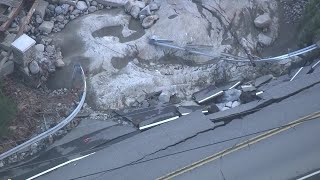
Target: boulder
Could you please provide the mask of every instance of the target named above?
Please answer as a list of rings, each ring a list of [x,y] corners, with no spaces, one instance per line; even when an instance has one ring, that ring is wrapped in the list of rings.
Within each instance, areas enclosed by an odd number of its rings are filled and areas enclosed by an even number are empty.
[[[124,6],[127,2],[129,0],[96,0],[97,2],[103,5],[108,6],[117,7]]]
[[[32,61],[29,65],[29,69],[32,74],[36,74],[40,72],[40,68],[37,62],[36,61]]]
[[[254,20],[254,22],[255,26],[259,28],[265,28],[269,27],[272,21],[270,15],[267,13],[264,14],[259,16]]]
[[[82,1],[78,1],[76,8],[81,11],[84,11],[88,9],[88,7],[86,3],[87,2]]]
[[[272,38],[262,33],[261,32],[258,36],[258,41],[261,45],[266,46],[270,46],[273,40]]]
[[[140,12],[140,8],[138,6],[134,5],[134,7],[133,5],[130,12],[131,16],[132,16],[136,19],[137,19]]]
[[[148,5],[151,11],[154,11],[159,9],[159,7],[156,3],[152,2]]]
[[[59,22],[63,22],[65,19],[63,15],[58,15],[56,18],[57,21]]]
[[[64,67],[65,65],[64,61],[61,59],[57,59],[55,62],[55,66],[58,68]]]
[[[151,15],[153,16],[149,16],[143,19],[142,25],[144,29],[145,28],[146,29],[151,27],[159,18],[157,15]]]
[[[61,6],[57,6],[57,8],[56,6],[54,10],[57,15],[63,14],[64,11],[63,10]]]
[[[90,6],[88,9],[89,12],[92,13],[96,11],[97,11],[97,7],[95,6]]]
[[[35,44],[35,49],[39,52],[44,52],[45,46],[42,44],[37,44],[36,46]]]
[[[140,11],[139,15],[141,15],[150,16],[151,14],[150,8],[149,5],[145,7]]]
[[[164,91],[160,93],[162,94],[159,95],[159,101],[162,103],[168,103],[170,100],[170,96],[171,96],[169,92],[168,91]]]
[[[242,104],[238,101],[235,101],[233,102],[231,107],[234,108]]]
[[[223,101],[226,102],[235,101],[239,99],[242,92],[239,90],[235,89],[232,89],[228,90],[224,92]]]
[[[54,23],[50,21],[44,21],[39,27],[38,29],[42,32],[50,34],[48,33],[51,33],[54,26]]]
[[[226,105],[224,106],[231,108],[233,103],[234,102],[229,101],[231,102],[226,103]]]

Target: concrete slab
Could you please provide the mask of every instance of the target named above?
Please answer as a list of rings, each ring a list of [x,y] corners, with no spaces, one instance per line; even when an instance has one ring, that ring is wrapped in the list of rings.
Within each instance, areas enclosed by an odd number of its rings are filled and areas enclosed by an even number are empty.
[[[121,111],[117,111],[115,112],[133,123],[135,126],[140,127],[149,124],[157,122],[171,118],[177,116],[179,116],[179,114],[176,107],[172,105],[165,104],[163,105],[156,106],[145,108],[129,110],[128,112]]]
[[[206,88],[199,91],[193,94],[193,97],[196,102],[200,104],[202,104],[206,102],[208,102],[215,98],[220,96],[223,95],[225,88],[226,87],[218,88],[213,85],[211,85]]]
[[[198,110],[201,110],[205,107],[201,106],[180,106],[178,107],[178,111],[182,117],[183,116],[184,116],[189,114]]]

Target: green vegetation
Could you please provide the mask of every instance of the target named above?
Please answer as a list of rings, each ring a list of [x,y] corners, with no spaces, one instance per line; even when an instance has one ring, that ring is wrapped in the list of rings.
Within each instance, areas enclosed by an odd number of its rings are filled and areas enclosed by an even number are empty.
[[[1,137],[8,134],[9,132],[8,126],[9,126],[11,121],[15,118],[17,110],[16,104],[12,102],[9,98],[5,96],[1,90],[2,87],[0,85],[0,137]]]
[[[300,26],[299,40],[302,46],[309,45],[310,45],[320,40],[320,0],[310,0],[305,9],[303,17],[301,21]]]

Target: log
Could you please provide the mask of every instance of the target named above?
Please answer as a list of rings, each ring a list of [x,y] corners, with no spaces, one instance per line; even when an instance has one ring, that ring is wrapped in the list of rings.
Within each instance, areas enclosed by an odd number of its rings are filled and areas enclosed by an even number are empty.
[[[19,28],[19,30],[17,34],[16,39],[20,37],[24,32],[25,28],[26,25],[29,24],[31,18],[37,7],[39,3],[39,0],[35,0],[26,17],[22,23],[21,24]]]
[[[7,30],[16,16],[18,15],[23,5],[25,0],[21,0],[19,6],[14,8],[12,8],[12,10],[8,16],[9,19],[0,26],[0,32],[3,32]]]

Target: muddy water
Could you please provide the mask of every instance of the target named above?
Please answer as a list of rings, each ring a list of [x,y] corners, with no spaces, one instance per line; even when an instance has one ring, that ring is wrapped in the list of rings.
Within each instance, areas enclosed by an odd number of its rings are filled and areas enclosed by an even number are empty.
[[[140,22],[136,20],[132,19],[131,20],[129,23],[128,28],[131,30],[136,31],[136,32],[127,37],[124,37],[122,33],[123,28],[124,27],[120,25],[114,26],[105,27],[94,32],[92,34],[93,37],[98,37],[111,36],[118,37],[120,43],[124,43],[136,40],[143,36],[145,33],[144,29],[142,27]]]

